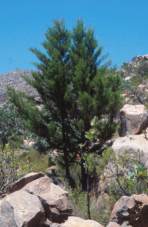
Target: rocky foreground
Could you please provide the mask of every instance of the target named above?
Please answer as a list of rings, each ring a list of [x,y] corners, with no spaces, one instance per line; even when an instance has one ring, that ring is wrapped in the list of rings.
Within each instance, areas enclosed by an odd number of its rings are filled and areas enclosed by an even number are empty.
[[[91,220],[85,220],[78,217],[72,216],[72,210],[69,203],[68,197],[68,193],[62,188],[60,186],[53,183],[52,179],[42,173],[30,173],[11,185],[8,190],[8,194],[3,196],[0,201],[0,226],[3,227],[104,227],[95,221]],[[126,227],[130,226],[137,227],[148,227],[148,196],[143,194],[144,195],[134,195],[130,197],[126,196],[121,197],[117,202],[114,207],[110,217],[110,222],[106,227]]]

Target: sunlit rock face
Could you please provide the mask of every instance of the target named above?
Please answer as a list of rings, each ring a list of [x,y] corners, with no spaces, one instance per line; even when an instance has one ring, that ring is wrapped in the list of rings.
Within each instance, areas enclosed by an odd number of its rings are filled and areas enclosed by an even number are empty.
[[[121,136],[125,136],[131,134],[139,134],[143,132],[143,130],[147,128],[148,126],[148,112],[144,105],[141,104],[137,105],[125,104],[120,111],[119,118],[120,116],[120,126],[119,135]]]

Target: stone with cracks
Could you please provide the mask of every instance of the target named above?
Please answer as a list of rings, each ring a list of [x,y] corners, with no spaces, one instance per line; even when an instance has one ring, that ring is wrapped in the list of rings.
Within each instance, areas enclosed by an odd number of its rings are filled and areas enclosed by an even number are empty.
[[[48,218],[54,222],[55,222],[59,223],[64,221],[72,212],[71,208],[69,207],[68,194],[67,192],[57,185],[55,185],[49,177],[45,176],[28,183],[23,189],[24,190],[25,190],[32,194],[33,194],[39,197],[43,204],[47,214]]]
[[[0,226],[3,227],[41,227],[45,220],[45,216],[43,207],[38,197],[29,193],[21,190],[6,196],[5,198],[0,201]]]

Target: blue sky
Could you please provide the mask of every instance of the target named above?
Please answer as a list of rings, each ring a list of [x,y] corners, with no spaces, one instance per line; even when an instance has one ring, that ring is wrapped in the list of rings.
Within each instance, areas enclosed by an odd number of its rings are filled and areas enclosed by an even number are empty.
[[[52,25],[53,20],[58,19],[64,19],[67,27],[71,28],[74,26],[77,19],[81,19],[85,22],[86,26],[91,26],[95,31],[96,38],[104,48],[104,52],[109,54],[109,57],[112,61],[113,65],[119,66],[133,57],[137,55],[148,54],[148,0],[0,0],[0,74],[18,69],[32,69],[32,62],[36,60],[29,50],[30,47],[35,47],[40,48],[47,28]]]

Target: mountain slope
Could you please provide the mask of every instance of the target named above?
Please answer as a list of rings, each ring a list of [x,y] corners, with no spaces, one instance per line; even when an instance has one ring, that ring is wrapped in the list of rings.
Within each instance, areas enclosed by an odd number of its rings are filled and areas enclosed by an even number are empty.
[[[122,75],[124,82],[125,80],[125,96],[127,99],[126,103],[137,104],[144,104],[146,105],[148,101],[148,55],[142,55],[144,56],[139,56],[135,57],[128,63],[124,63],[121,68],[121,77]]]
[[[7,97],[7,87],[10,87],[8,86],[15,88],[17,90],[22,91],[30,95],[31,96],[38,98],[38,94],[37,93],[32,87],[27,84],[23,77],[31,77],[31,72],[27,71],[14,71],[9,73],[0,75],[0,104],[2,104],[6,101]]]

